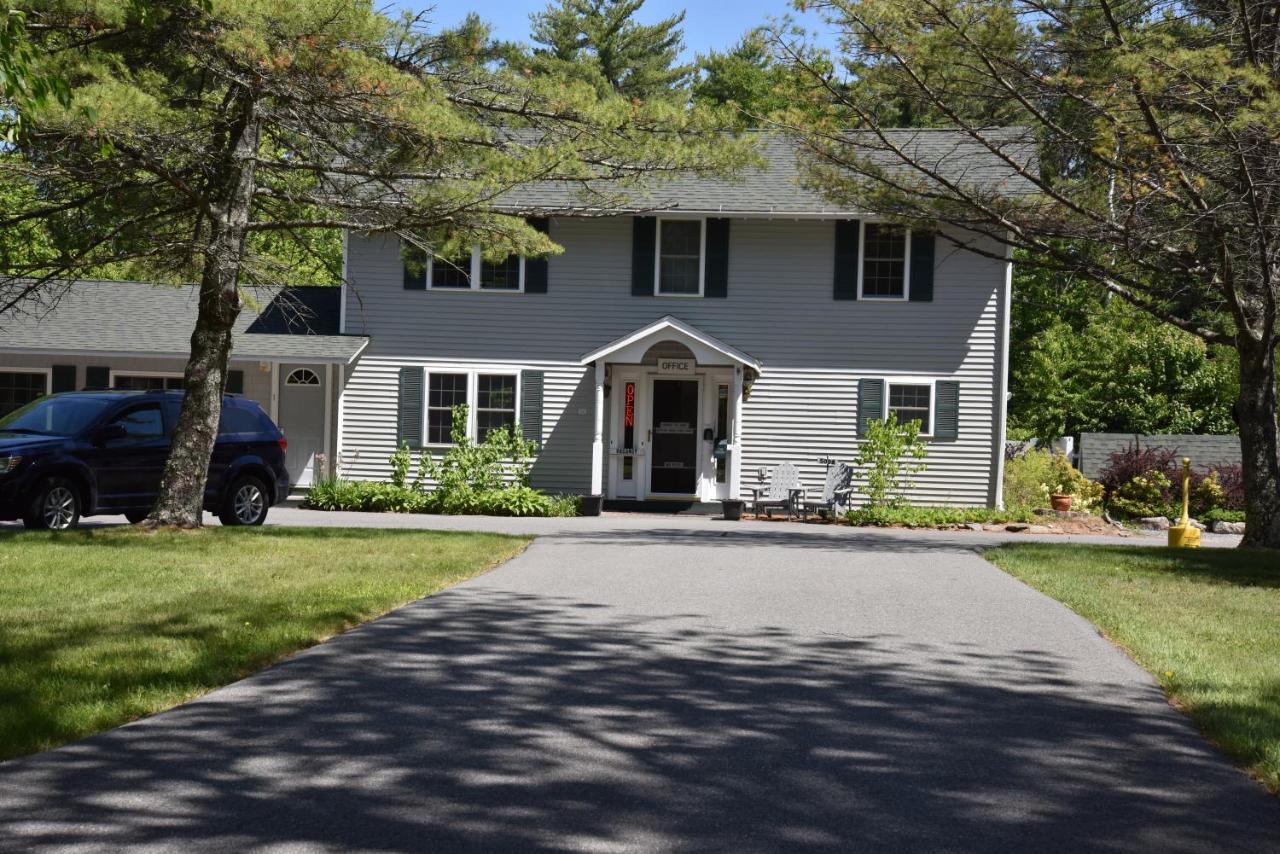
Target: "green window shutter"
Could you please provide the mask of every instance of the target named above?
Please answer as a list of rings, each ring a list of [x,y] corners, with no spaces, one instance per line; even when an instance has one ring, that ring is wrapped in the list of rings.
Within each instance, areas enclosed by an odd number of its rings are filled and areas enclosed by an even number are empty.
[[[110,368],[101,366],[90,366],[86,368],[85,387],[89,389],[105,389],[110,387]]]
[[[229,370],[227,374],[226,389],[226,393],[239,394],[244,394],[244,370]]]
[[[708,298],[727,298],[728,282],[730,220],[722,218],[711,218],[706,221],[706,248],[704,296]]]
[[[868,433],[868,425],[873,421],[884,420],[885,383],[882,379],[860,379],[858,387],[857,414],[857,432],[858,438],[865,438]]]
[[[909,300],[928,302],[933,301],[936,236],[934,232],[913,230],[911,234]]]
[[[524,262],[524,289],[526,293],[548,293],[548,258],[544,256],[539,258],[526,258]],[[549,218],[528,218],[528,224],[535,229],[544,234],[549,234]]]
[[[959,403],[959,395],[960,383],[955,381],[940,381],[935,384],[935,421],[933,434],[936,439],[958,439]]]
[[[653,296],[655,288],[654,284],[657,219],[653,217],[633,217],[632,267],[631,288],[631,296]]]
[[[423,443],[424,391],[424,370],[420,367],[401,367],[399,373],[398,415],[397,430],[397,444],[406,443],[412,448],[421,448]]]
[[[521,401],[519,419],[523,437],[541,449],[543,422],[544,372],[536,370],[523,370],[520,376],[521,389],[520,387]]]
[[[427,268],[426,254],[417,247],[402,240],[401,245],[401,256],[403,275],[403,289],[418,290],[426,290]]]
[[[77,370],[75,365],[52,365],[51,388],[52,393],[57,393],[76,390],[76,384]]]
[[[835,241],[834,300],[857,300],[857,294],[860,230],[860,223],[856,220],[838,220],[835,224]]]

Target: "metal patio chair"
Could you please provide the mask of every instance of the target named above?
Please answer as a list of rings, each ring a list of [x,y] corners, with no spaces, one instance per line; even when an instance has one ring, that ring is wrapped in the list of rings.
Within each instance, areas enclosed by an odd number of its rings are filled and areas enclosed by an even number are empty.
[[[816,512],[825,515],[834,514],[840,508],[846,506],[851,492],[852,468],[845,464],[831,459],[822,459],[827,467],[821,499],[800,500],[797,509],[802,519],[807,519],[809,513]]]
[[[798,502],[803,499],[804,490],[800,483],[798,471],[792,463],[783,463],[773,468],[770,473],[767,485],[749,488],[753,494],[751,505],[752,512],[758,517],[762,509],[770,519],[774,509],[786,510],[788,519],[792,517]]]

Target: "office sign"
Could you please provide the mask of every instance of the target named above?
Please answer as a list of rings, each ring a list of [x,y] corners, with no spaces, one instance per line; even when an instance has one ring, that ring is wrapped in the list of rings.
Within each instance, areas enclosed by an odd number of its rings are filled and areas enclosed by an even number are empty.
[[[694,359],[682,358],[663,358],[658,360],[657,367],[657,373],[664,375],[673,375],[694,376],[696,369],[696,362]]]

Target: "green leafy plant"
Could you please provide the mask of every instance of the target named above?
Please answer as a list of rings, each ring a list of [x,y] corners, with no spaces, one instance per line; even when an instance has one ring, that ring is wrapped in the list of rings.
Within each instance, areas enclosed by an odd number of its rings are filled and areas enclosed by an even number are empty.
[[[388,459],[392,472],[391,483],[398,488],[404,488],[408,486],[408,474],[412,464],[412,456],[407,443],[402,442]]]
[[[868,506],[848,511],[843,517],[846,522],[856,526],[888,526],[933,527],[973,523],[988,524],[1029,523],[1035,519],[1035,514],[1029,509],[1000,510],[978,507],[964,507]]]
[[[1229,522],[1246,522],[1244,510],[1236,510],[1221,508],[1216,508],[1205,511],[1195,517],[1201,522],[1207,526],[1211,526],[1218,521]]]
[[[863,467],[865,480],[863,491],[866,496],[865,507],[875,508],[902,505],[906,501],[904,493],[914,486],[913,475],[926,470],[927,466],[922,461],[928,452],[925,444],[919,437],[921,425],[918,420],[902,425],[892,420],[870,422],[865,440],[861,443],[854,461],[857,466]]]
[[[1093,511],[1100,507],[1104,492],[1102,485],[1087,478],[1063,455],[1048,449],[1035,448],[1006,461],[1004,480],[1004,499],[1007,507],[1021,509],[1033,509],[1049,507],[1052,494],[1070,495],[1075,499],[1072,510]]]
[[[1107,505],[1109,511],[1116,515],[1127,518],[1139,518],[1157,516],[1177,516],[1181,511],[1169,503],[1166,497],[1171,487],[1170,479],[1161,471],[1153,471],[1135,477],[1119,488],[1116,493],[1109,498]]]

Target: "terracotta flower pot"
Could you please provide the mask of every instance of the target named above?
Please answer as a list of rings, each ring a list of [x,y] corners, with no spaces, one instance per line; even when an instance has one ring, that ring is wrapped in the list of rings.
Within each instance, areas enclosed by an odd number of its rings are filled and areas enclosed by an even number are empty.
[[[1070,511],[1073,501],[1073,496],[1064,494],[1054,494],[1050,496],[1051,506],[1054,511],[1063,512]]]

